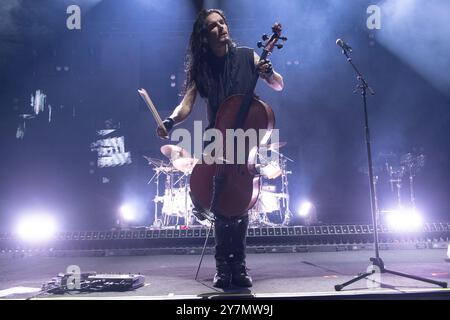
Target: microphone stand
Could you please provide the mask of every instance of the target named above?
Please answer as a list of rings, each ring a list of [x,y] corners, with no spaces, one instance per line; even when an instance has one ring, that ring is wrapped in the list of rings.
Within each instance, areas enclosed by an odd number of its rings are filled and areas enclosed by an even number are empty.
[[[380,274],[386,273],[412,279],[437,285],[443,288],[447,288],[447,283],[424,278],[391,270],[385,268],[384,263],[379,253],[378,234],[378,223],[376,213],[377,204],[375,196],[374,179],[372,160],[370,136],[367,108],[367,92],[374,96],[375,92],[370,87],[365,79],[353,62],[349,54],[350,53],[348,49],[342,46],[343,50],[342,52],[345,56],[357,75],[358,84],[354,92],[355,93],[360,92],[363,98],[365,135],[369,174],[370,189],[371,211],[373,225],[373,229],[375,253],[375,257],[370,258],[373,267],[371,271],[361,273],[353,279],[342,284],[335,285],[335,290],[340,291],[345,287],[351,284],[376,273],[376,266],[379,270]]]

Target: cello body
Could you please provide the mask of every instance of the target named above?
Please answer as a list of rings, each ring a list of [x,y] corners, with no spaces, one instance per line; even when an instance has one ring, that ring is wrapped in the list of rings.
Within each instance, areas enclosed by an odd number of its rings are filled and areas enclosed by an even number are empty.
[[[244,130],[253,129],[257,132],[257,145],[246,143],[244,148],[237,150],[235,146],[233,163],[217,163],[209,164],[204,161],[197,163],[193,169],[190,179],[191,198],[197,210],[202,211],[210,210],[214,214],[230,218],[245,215],[255,204],[259,195],[260,185],[260,177],[256,167],[257,149],[260,144],[267,144],[274,126],[275,120],[273,110],[264,102],[252,97],[246,118],[239,127]],[[215,128],[221,132],[223,139],[224,152],[226,152],[226,129],[235,129],[235,122],[246,95],[233,95],[226,99],[220,107],[216,115]],[[211,205],[215,191],[214,180],[219,171],[223,179],[217,195],[217,199],[213,209]],[[245,163],[237,164],[238,155],[242,156],[244,152]],[[260,129],[264,129],[261,135]]]

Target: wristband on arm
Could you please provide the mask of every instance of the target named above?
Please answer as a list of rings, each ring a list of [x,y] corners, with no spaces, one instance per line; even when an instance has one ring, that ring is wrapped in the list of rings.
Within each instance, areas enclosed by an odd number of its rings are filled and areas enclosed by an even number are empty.
[[[170,117],[166,118],[163,122],[163,123],[165,127],[168,132],[172,129],[175,123],[175,121],[171,118]]]

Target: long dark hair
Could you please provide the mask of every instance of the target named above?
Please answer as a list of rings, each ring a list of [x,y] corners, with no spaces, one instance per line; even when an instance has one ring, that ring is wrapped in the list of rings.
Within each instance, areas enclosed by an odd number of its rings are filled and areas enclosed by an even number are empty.
[[[184,87],[184,94],[190,86],[195,83],[198,91],[201,97],[208,97],[211,86],[211,70],[208,61],[208,56],[210,49],[207,39],[207,31],[206,19],[210,14],[215,13],[219,14],[224,20],[226,25],[228,25],[224,12],[218,9],[203,9],[198,13],[190,38],[186,56],[185,65],[186,79]],[[230,41],[230,45],[229,49],[234,49],[235,44]]]

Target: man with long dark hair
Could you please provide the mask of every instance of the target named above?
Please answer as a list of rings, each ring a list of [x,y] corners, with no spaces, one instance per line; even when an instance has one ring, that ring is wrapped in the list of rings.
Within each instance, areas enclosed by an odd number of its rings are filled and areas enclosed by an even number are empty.
[[[251,48],[237,47],[231,40],[225,15],[221,10],[215,9],[201,10],[197,17],[190,39],[186,60],[186,80],[183,100],[163,123],[168,132],[175,125],[183,121],[191,113],[197,94],[207,101],[209,126],[213,128],[217,111],[222,102],[231,95],[240,94],[246,94],[251,88],[251,80],[254,73],[258,72],[261,78],[273,89],[278,91],[283,89],[283,78],[274,70],[268,60],[260,61],[259,57]],[[245,260],[246,234],[248,226],[248,214],[235,220],[216,215],[215,220],[215,231],[216,251],[215,255],[217,271],[213,281],[214,286],[220,288],[227,288],[232,284],[242,287],[252,287],[252,280],[247,271]],[[165,137],[165,131],[159,127],[157,131],[160,137]]]

